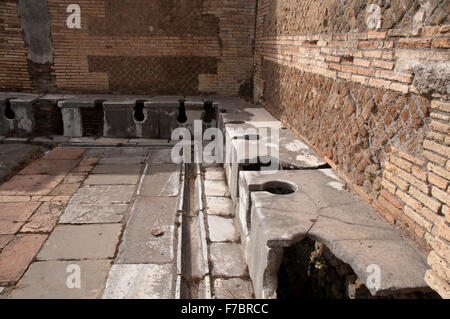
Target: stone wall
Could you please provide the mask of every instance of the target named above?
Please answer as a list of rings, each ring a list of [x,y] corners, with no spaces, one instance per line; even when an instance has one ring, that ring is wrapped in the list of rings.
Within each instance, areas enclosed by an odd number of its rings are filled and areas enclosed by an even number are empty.
[[[116,0],[43,0],[35,1],[18,0],[1,2],[0,13],[2,32],[9,36],[1,45],[5,46],[5,59],[0,60],[0,68],[6,68],[2,74],[12,74],[15,82],[10,83],[5,79],[0,80],[0,90],[30,90],[36,92],[141,94],[180,94],[184,95],[209,94],[237,95],[252,86],[253,53],[256,0],[159,0],[155,1],[141,0],[126,1]],[[78,4],[81,11],[81,28],[67,28],[67,19],[73,11],[67,12],[70,4]],[[36,35],[40,35],[41,47],[36,46]],[[41,59],[50,52],[49,59]],[[24,37],[27,43],[24,49]]]
[[[11,90],[29,92],[33,89],[28,69],[27,58],[27,52],[21,30],[21,24],[18,14],[17,1],[13,0],[0,1],[0,32],[1,36],[0,41],[0,90]]]
[[[450,132],[450,27],[449,18],[450,6],[448,1],[415,1],[411,0],[371,1],[293,1],[259,0],[257,12],[254,93],[255,100],[264,104],[267,109],[293,129],[320,153],[358,193],[374,205],[382,215],[430,253],[428,262],[432,268],[426,275],[427,282],[444,297],[450,297],[450,234],[449,230]]]

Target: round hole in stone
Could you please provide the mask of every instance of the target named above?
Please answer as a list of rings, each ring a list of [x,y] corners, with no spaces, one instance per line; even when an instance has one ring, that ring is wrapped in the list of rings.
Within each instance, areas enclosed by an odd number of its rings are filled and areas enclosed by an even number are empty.
[[[287,195],[292,194],[296,192],[298,188],[295,184],[289,182],[281,181],[271,181],[264,183],[261,188],[261,191],[269,192],[269,193],[277,195]]]
[[[237,125],[244,124],[247,122],[245,121],[239,120],[235,120],[233,121],[225,122],[225,124],[230,124]]]
[[[4,116],[8,119],[10,120],[14,120],[15,118],[15,113],[12,109],[10,100],[6,100],[5,103],[6,108],[5,106]]]
[[[245,140],[250,141],[250,140],[253,141],[259,140],[263,137],[261,135],[257,134],[248,134],[244,135],[235,137],[235,139]]]

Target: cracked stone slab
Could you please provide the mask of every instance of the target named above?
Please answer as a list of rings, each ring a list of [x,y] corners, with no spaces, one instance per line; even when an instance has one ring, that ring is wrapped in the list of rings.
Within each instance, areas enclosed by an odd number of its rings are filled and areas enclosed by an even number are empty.
[[[74,169],[79,162],[79,160],[73,160],[57,159],[51,160],[41,159],[32,163],[21,171],[19,174],[24,175],[58,175],[67,174]]]
[[[144,196],[169,196],[173,197],[178,195],[180,186],[180,166],[177,164],[150,163],[147,171],[144,177],[139,195]]]
[[[210,215],[214,215],[226,217],[233,217],[234,215],[234,204],[232,200],[228,198],[224,197],[208,197],[206,198],[207,208],[207,214]]]
[[[19,283],[17,287],[8,294],[6,298],[17,299],[95,299],[100,297],[106,282],[108,271],[110,267],[110,260],[86,260],[84,261],[42,261],[32,263],[29,269]],[[68,277],[74,271],[74,267],[79,267],[80,273],[81,285],[81,289],[72,289],[67,286]]]
[[[412,289],[427,291],[429,288],[425,281],[424,276],[425,272],[429,268],[423,255],[414,247],[405,240],[370,240],[348,240],[336,241],[330,248],[338,258],[351,265],[353,269],[361,281],[365,283],[372,272],[368,272],[368,265],[374,265],[379,266],[381,277],[380,285],[379,289],[370,289],[372,294],[377,295],[384,295],[392,292],[404,290],[407,291]]]
[[[143,165],[129,164],[116,164],[118,165],[110,164],[101,164],[97,166],[92,170],[92,174],[99,174],[120,175],[136,175],[140,173],[143,167]]]
[[[168,263],[174,261],[174,244],[175,224],[177,209],[177,202],[174,198],[166,197],[144,197],[137,200],[126,227],[119,250],[118,258],[118,263],[125,264],[154,263]],[[155,230],[159,230],[163,232],[161,236],[155,236],[151,233]]]
[[[159,265],[155,264],[116,264],[111,267],[102,299],[174,299],[174,267],[170,264]]]
[[[219,197],[230,197],[230,193],[226,184],[225,181],[207,181],[207,179],[204,183],[205,187],[205,192],[206,196]]]
[[[62,259],[67,260],[76,259],[74,260],[85,259],[108,259],[114,257],[116,248],[122,229],[122,224],[106,224],[102,225],[58,225],[49,237],[37,257],[38,260],[57,260]]]
[[[239,241],[239,236],[236,231],[233,220],[217,216],[210,215],[207,219],[208,220],[209,238],[211,242],[235,242]]]
[[[6,246],[13,237],[13,235],[0,235],[0,251]]]
[[[212,265],[212,273],[214,276],[235,277],[243,277],[246,273],[246,269],[241,253],[240,249],[239,244],[222,243],[214,243],[210,245],[210,253]]]
[[[97,186],[85,186],[81,188],[74,194],[69,203],[70,204],[89,204],[93,205],[98,204],[114,204],[129,203],[132,198],[135,188],[135,186],[121,185],[99,185]]]
[[[12,179],[5,183],[0,186],[0,196],[14,196],[29,195],[27,196],[36,195],[48,195],[63,179],[65,175],[15,175]]]
[[[137,174],[91,174],[84,182],[85,185],[134,185],[138,183],[139,179],[139,175]]]
[[[111,205],[77,205],[69,205],[66,209],[59,222],[63,224],[93,224],[114,223],[118,223],[122,222],[124,213],[127,211],[128,205],[117,204]]]
[[[21,232],[26,233],[48,233],[52,231],[64,209],[64,204],[59,202],[44,202],[39,208],[33,215],[29,221],[21,228]]]
[[[214,297],[217,299],[253,299],[253,289],[250,280],[239,278],[233,278],[227,279],[219,278],[214,280],[213,286],[214,288]]]

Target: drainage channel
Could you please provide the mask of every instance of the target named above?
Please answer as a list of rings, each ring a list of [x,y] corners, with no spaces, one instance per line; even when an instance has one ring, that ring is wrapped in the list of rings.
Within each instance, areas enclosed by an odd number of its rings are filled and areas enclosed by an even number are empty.
[[[208,248],[206,238],[205,221],[203,199],[203,186],[201,170],[201,164],[184,164],[184,174],[182,180],[182,195],[179,207],[177,264],[178,273],[176,298],[187,299],[211,299],[211,284],[208,253]]]

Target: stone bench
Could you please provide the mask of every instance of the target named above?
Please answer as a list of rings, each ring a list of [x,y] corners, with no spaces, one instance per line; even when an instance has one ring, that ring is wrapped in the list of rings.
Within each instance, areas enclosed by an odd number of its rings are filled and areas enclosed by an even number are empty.
[[[10,134],[17,135],[31,135],[34,131],[36,123],[35,112],[33,107],[40,95],[21,93],[0,93],[0,135],[6,135]]]
[[[204,113],[205,100],[201,98],[192,97],[185,98],[181,96],[159,96],[155,97],[145,96],[122,96],[100,95],[81,95],[74,98],[61,101],[58,104],[62,111],[62,115],[64,124],[64,135],[72,137],[81,137],[85,135],[83,131],[83,113],[82,109],[93,109],[101,106],[103,114],[103,130],[102,135],[106,137],[126,137],[170,139],[173,130],[178,127],[183,126],[193,130],[193,120],[201,120]],[[180,112],[184,113],[187,121],[180,122]],[[209,124],[213,127],[217,125],[217,116]],[[215,111],[218,107],[218,103],[213,103],[212,106]],[[184,101],[184,108],[182,111],[180,101]]]
[[[276,161],[276,168],[285,169],[312,169],[327,166],[327,163],[322,159],[309,147],[296,136],[294,132],[284,127],[281,122],[277,120],[266,110],[260,107],[244,108],[239,108],[227,109],[219,115],[219,125],[222,129],[230,147],[225,149],[225,159],[224,168],[233,201],[237,202],[239,197],[239,173],[243,170],[248,170],[257,169],[263,166],[270,166],[269,161]],[[262,152],[257,152],[258,146],[266,149]],[[272,135],[272,130],[275,130],[276,135]]]
[[[426,258],[414,245],[400,235],[397,230],[383,219],[379,215],[372,207],[351,191],[346,190],[344,184],[336,177],[331,169],[317,170],[277,171],[270,175],[259,172],[241,171],[240,176],[240,199],[236,221],[241,232],[243,249],[257,298],[277,298],[278,273],[285,248],[295,245],[307,237],[324,244],[339,259],[350,266],[361,282],[366,283],[369,275],[368,265],[379,265],[381,277],[380,286],[369,290],[373,296],[388,295],[394,292],[429,291],[428,286],[423,279],[427,269]]]

